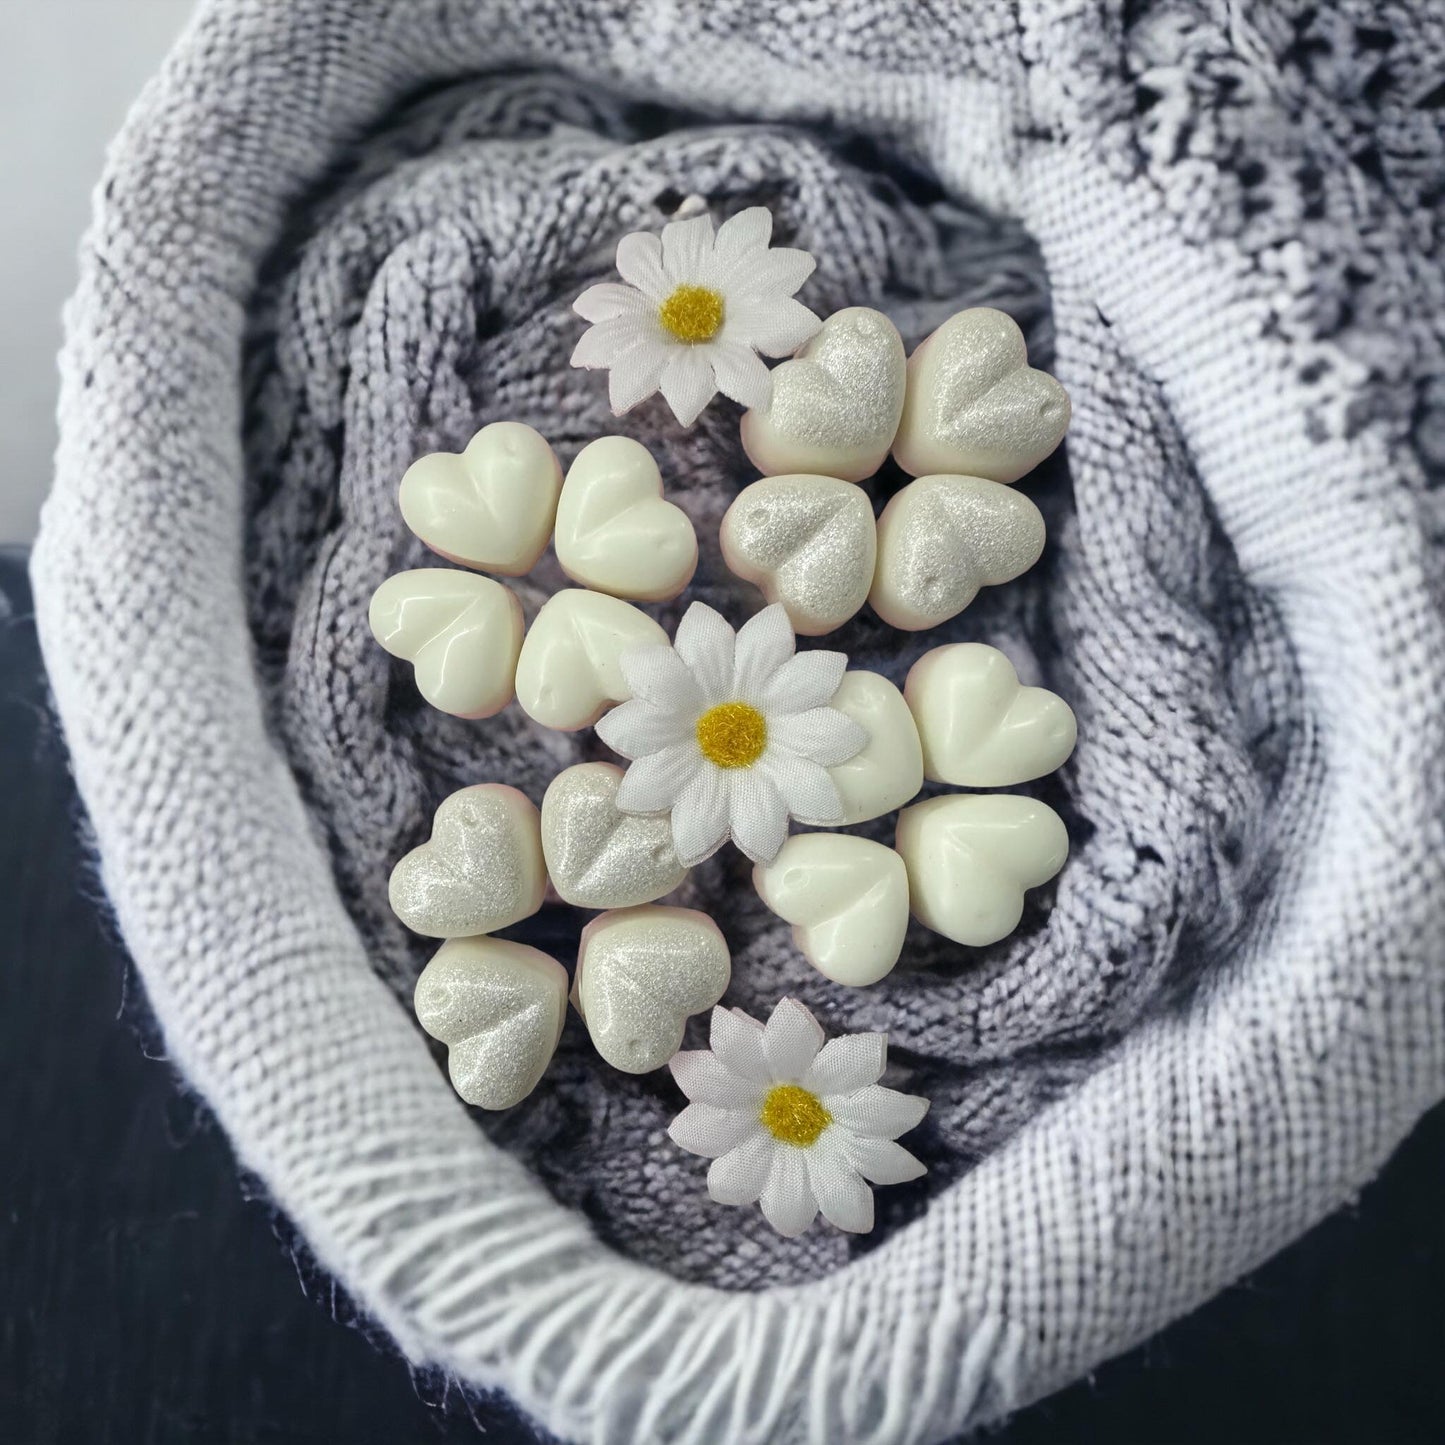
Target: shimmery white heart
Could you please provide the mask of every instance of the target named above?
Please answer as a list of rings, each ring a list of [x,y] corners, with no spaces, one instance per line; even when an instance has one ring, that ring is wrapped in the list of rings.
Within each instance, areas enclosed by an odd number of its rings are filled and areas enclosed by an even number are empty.
[[[513,697],[515,671],[525,625],[520,603],[510,589],[492,579],[449,569],[418,569],[391,576],[374,593],[368,613],[372,633],[386,651],[413,664],[416,684],[422,696],[437,709],[465,718],[484,718],[499,712]]]
[[[1029,569],[1042,554],[1046,529],[1040,510],[1022,493],[980,477],[925,476],[907,485],[891,499],[878,521],[878,559],[869,601],[882,620],[902,630],[920,630],[936,626],[969,606],[981,586],[1007,582]]]
[[[681,509],[664,499],[662,479],[653,457],[643,446],[628,437],[614,436],[600,438],[582,449],[568,471],[557,510],[554,544],[559,562],[569,577],[589,588],[617,596],[664,602],[680,593],[692,577],[697,561],[697,540],[691,521]]]
[[[887,455],[897,430],[905,396],[905,356],[902,341],[892,322],[879,311],[858,307],[838,311],[825,320],[820,331],[789,360],[772,370],[772,397],[768,406],[747,411],[741,421],[741,440],[750,459],[765,474],[816,473],[856,482],[873,475]]]
[[[872,507],[866,494],[853,483],[826,476],[792,475],[763,478],[740,492],[721,521],[720,540],[725,563],[737,576],[758,585],[768,602],[782,603],[796,632],[814,637],[836,629],[854,615],[867,599],[876,559],[876,535]]]
[[[1060,817],[1043,803],[1018,795],[972,795],[941,796],[906,809],[900,814],[895,844],[908,869],[912,913],[927,927],[959,943],[979,947],[999,941],[1016,928],[1022,915],[1024,891],[1045,883],[1059,872],[1068,856],[1068,836]]]
[[[638,1075],[663,1066],[682,1044],[686,1018],[716,1005],[730,981],[730,955],[724,938],[712,919],[694,910],[657,906],[612,911],[595,918],[583,929],[572,999],[587,1026],[598,1053],[617,1069]]]
[[[507,575],[522,575],[530,570],[544,551],[553,526],[561,482],[561,467],[546,440],[532,428],[516,422],[497,422],[478,431],[461,454],[442,452],[425,455],[409,467],[401,482],[399,501],[405,524],[434,551],[456,562]]]
[[[569,588],[555,594],[540,610],[523,640],[516,671],[516,695],[521,708],[538,723],[565,732],[589,726],[612,704],[630,698],[631,693],[623,677],[619,659],[630,648],[669,643],[666,634],[655,621],[630,604],[605,594]]]
[[[916,661],[906,679],[905,694],[922,742],[925,774],[930,780],[968,787],[1004,787],[1038,778],[1060,767],[1073,750],[1077,724],[1068,703],[1047,689],[1020,686],[1014,666],[1002,652],[983,644],[967,643],[935,648]]]
[[[923,763],[918,733],[912,714],[901,692],[883,676],[863,670],[848,670],[829,704],[860,724],[868,732],[868,743],[851,759],[828,770],[843,802],[844,814],[838,826],[849,826],[883,815],[913,800],[923,784]]]
[[[908,874],[902,859],[889,847],[858,837],[824,832],[791,836],[772,863],[754,867],[754,886],[765,904],[793,927],[792,938],[803,955],[825,976],[843,985],[860,986],[872,985],[892,971],[901,951],[909,916]]]
[[[567,903],[588,908],[625,908],[653,901],[677,888],[687,874],[674,851],[670,820],[667,815],[627,815],[618,810],[614,801],[623,776],[622,769],[606,762],[575,765],[557,775],[547,789],[541,809],[542,846],[550,879],[559,896]]]
[[[535,1089],[555,1051],[565,1019],[568,984],[566,970],[555,960],[535,948],[483,936],[446,942],[424,969],[413,993],[417,1018],[426,1032],[448,1046],[448,1071],[457,1093],[468,1103],[489,1110],[508,1109]]]
[[[907,365],[907,395],[892,454],[908,474],[960,473],[1007,483],[1017,480],[1055,450],[1069,426],[1071,407],[1066,391],[1052,376],[1029,367],[1023,334],[1009,315],[991,308],[974,308],[952,315],[915,350]]]
[[[448,796],[436,810],[430,839],[402,857],[394,867],[388,886],[392,909],[411,930],[430,937],[453,938],[493,932],[536,913],[542,904],[546,883],[537,809],[520,791],[507,785],[487,784],[462,789]]]

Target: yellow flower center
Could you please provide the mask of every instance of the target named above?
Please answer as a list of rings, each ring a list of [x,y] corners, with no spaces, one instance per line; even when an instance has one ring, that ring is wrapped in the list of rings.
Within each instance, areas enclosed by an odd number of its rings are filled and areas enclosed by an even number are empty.
[[[832,1121],[830,1113],[814,1093],[795,1084],[781,1084],[773,1087],[764,1098],[759,1120],[777,1140],[799,1147],[810,1147]]]
[[[678,340],[689,345],[711,340],[721,328],[724,320],[724,299],[720,293],[708,287],[685,283],[678,286],[661,305],[658,312],[661,325]]]
[[[752,766],[764,752],[767,740],[767,721],[757,709],[748,704],[734,701],[713,706],[699,716],[696,723],[696,738],[703,756],[721,768],[732,769]]]

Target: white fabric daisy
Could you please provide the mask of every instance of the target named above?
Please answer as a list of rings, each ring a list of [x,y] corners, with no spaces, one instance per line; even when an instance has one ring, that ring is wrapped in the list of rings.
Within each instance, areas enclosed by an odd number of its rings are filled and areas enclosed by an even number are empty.
[[[695,601],[681,620],[673,644],[631,649],[619,659],[633,698],[615,707],[595,725],[606,745],[631,761],[615,800],[621,811],[637,814],[670,812],[674,846],[681,862],[689,868],[717,851],[729,838],[754,862],[771,862],[787,838],[789,816],[803,823],[827,826],[841,821],[844,808],[828,769],[853,758],[869,741],[865,728],[828,704],[841,682],[848,661],[843,653],[819,649],[795,654],[795,637],[784,607],[775,603],[755,615],[736,633],[713,609]]]
[[[619,416],[660,389],[681,425],[690,426],[718,390],[750,409],[768,405],[772,378],[758,354],[779,357],[791,354],[820,328],[820,319],[793,297],[815,267],[814,257],[799,249],[769,247],[773,217],[765,207],[753,207],[735,214],[715,232],[707,214],[666,224],[660,236],[645,232],[627,234],[618,245],[615,264],[625,283],[594,284],[574,302],[574,311],[593,324],[582,336],[571,358],[572,366],[609,369],[610,404]]]
[[[740,1010],[713,1009],[709,1050],[679,1052],[669,1064],[675,1080],[691,1102],[672,1122],[668,1134],[683,1149],[713,1160],[706,1177],[711,1198],[720,1204],[747,1205],[758,1201],[767,1220],[782,1236],[795,1237],[807,1229],[819,1211],[839,1229],[863,1234],[874,1227],[874,1202],[870,1185],[895,1184],[921,1177],[927,1169],[894,1139],[922,1121],[930,1101],[879,1085],[886,1062],[886,1034],[844,1035],[826,1042],[823,1030],[803,1004],[785,997],[774,1009],[765,1027]]]

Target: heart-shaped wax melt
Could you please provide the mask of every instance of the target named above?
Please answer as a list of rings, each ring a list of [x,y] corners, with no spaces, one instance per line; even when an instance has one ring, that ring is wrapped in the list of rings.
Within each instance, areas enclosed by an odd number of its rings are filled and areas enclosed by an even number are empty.
[[[489,1110],[506,1109],[521,1101],[536,1087],[556,1049],[564,1023],[568,988],[567,971],[554,959],[534,948],[485,936],[451,940],[440,949],[420,975],[413,995],[417,1018],[426,1032],[448,1046],[448,1070],[456,1091],[467,1103]]]
[[[898,427],[905,399],[905,353],[898,331],[885,315],[869,308],[855,307],[834,313],[794,357],[772,370],[772,397],[767,407],[747,411],[741,421],[741,440],[750,459],[765,474],[814,473],[856,482],[873,475],[886,457]]]
[[[621,597],[663,602],[681,593],[695,571],[698,552],[695,531],[686,513],[663,497],[662,479],[651,453],[628,437],[609,436],[584,446],[568,471],[557,509],[554,543],[559,562],[569,577],[589,588]]]
[[[916,661],[906,679],[905,694],[922,742],[925,774],[930,780],[968,787],[1003,787],[1038,778],[1060,767],[1073,751],[1077,724],[1068,703],[1047,689],[1021,686],[1013,665],[1003,653],[984,644],[968,643],[935,648]]]
[[[793,941],[809,962],[828,978],[845,985],[864,986],[875,983],[892,971],[901,951],[909,916],[908,874],[903,861],[894,850],[864,838],[821,832],[791,836],[772,863],[754,867],[753,884],[766,906],[793,926]]]
[[[662,1067],[681,1046],[687,1017],[710,1008],[719,1001],[731,978],[730,954],[719,928],[708,916],[693,910],[661,906],[646,906],[604,913],[583,928],[572,998],[601,1057],[621,1071],[638,1074]]]
[[[412,663],[418,691],[433,707],[463,718],[488,718],[510,702],[525,622],[519,600],[510,589],[492,579],[449,569],[418,569],[391,576],[374,593],[369,610],[369,626],[385,651]]]
[[[538,912],[543,900],[546,882],[537,809],[523,793],[507,785],[487,784],[462,789],[448,796],[436,810],[430,839],[402,857],[394,867],[388,884],[391,907],[404,924],[415,932],[431,937],[454,938],[493,932]]]
[[[542,846],[549,876],[560,898],[579,907],[617,909],[650,902],[674,890],[687,875],[674,850],[670,818],[667,814],[631,815],[620,812],[614,801],[624,773],[618,766],[601,762],[576,765],[555,776],[544,797],[541,812]]]
[[[1042,802],[1015,795],[953,795],[933,799],[902,810],[895,843],[908,869],[912,913],[927,927],[963,945],[984,946],[1001,940],[1016,928],[1022,915],[1024,891],[1044,884],[1060,871],[1068,855],[1068,836],[1060,817]]]
[[[401,482],[399,504],[406,525],[430,548],[451,560],[505,575],[523,575],[533,567],[545,549],[553,527],[562,477],[559,463],[545,439],[532,428],[518,422],[496,422],[478,431],[461,454],[442,452],[425,455],[409,467]]]
[[[659,624],[631,604],[601,593],[569,588],[553,595],[539,611],[525,637],[518,660],[515,683],[517,699],[524,711],[540,725],[569,732],[591,725],[611,705],[631,697],[620,666],[620,654],[635,647],[668,643],[668,637]]]
[[[977,477],[924,476],[906,486],[891,499],[878,520],[878,559],[869,601],[882,620],[902,630],[916,631],[936,626],[966,608],[982,586],[1008,582],[1032,567],[1041,555],[1046,537],[1043,516],[1029,498],[1009,487]]]
[[[907,364],[907,394],[892,454],[909,475],[952,473],[977,476],[1008,484],[1018,479],[1055,450],[1069,426],[1071,407],[1066,391],[1052,376],[1028,366],[1025,341],[1017,324],[1004,313],[991,308],[973,308],[953,315],[917,347]]]
[[[923,783],[923,763],[918,732],[912,714],[902,693],[885,677],[865,670],[848,670],[829,705],[857,721],[868,734],[868,743],[853,758],[828,770],[840,794],[845,813],[837,826],[849,826],[880,816],[906,804],[917,795]]]
[[[766,477],[741,491],[721,522],[720,541],[725,562],[736,575],[759,586],[768,602],[782,603],[796,632],[814,637],[836,629],[854,615],[866,600],[872,582],[876,553],[876,534],[872,507],[866,494],[853,483],[817,474]]]

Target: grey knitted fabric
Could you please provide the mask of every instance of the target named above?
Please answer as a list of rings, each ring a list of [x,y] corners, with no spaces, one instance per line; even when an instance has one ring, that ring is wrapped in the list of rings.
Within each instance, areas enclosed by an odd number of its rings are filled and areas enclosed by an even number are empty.
[[[564,1437],[628,1440],[936,1440],[1053,1388],[1208,1296],[1355,1190],[1445,1084],[1442,525],[1436,487],[1445,473],[1445,288],[1440,271],[1445,25],[1429,5],[983,4],[943,12],[888,3],[405,4],[216,2],[204,7],[112,152],[68,325],[60,465],[35,564],[42,637],[112,900],[175,1056],[320,1257],[413,1356],[508,1391]],[[514,710],[480,725],[434,713],[366,633],[366,601],[385,574],[425,560],[394,506],[405,465],[502,417],[536,425],[564,455],[612,430],[648,444],[704,542],[696,595],[738,618],[756,596],[727,578],[716,522],[750,472],[726,402],[682,433],[659,402],[616,422],[599,378],[568,370],[575,294],[606,271],[621,233],[659,225],[693,194],[720,216],[760,202],[820,266],[802,296],[820,315],[853,303],[887,309],[911,345],[960,306],[994,304],[1014,313],[1076,403],[1067,451],[1025,482],[1051,524],[1044,563],[933,634],[903,638],[864,616],[829,641],[894,678],[940,640],[991,640],[1076,707],[1080,748],[1042,792],[1070,824],[1071,862],[1004,945],[966,951],[919,929],[883,985],[846,991],[814,974],[726,855],[694,871],[686,899],[720,918],[735,952],[730,1000],[758,1014],[790,992],[834,1030],[886,1029],[895,1083],[935,1101],[913,1147],[932,1173],[881,1195],[876,1235],[776,1238],[757,1214],[708,1204],[701,1165],[664,1137],[681,1100],[666,1077],[624,1078],[600,1063],[574,1019],[537,1094],[502,1117],[461,1108],[405,1008],[427,951],[387,911],[385,874],[456,786],[506,779],[533,795],[596,742],[538,731]],[[579,919],[559,908],[519,933],[569,961]],[[533,608],[559,580],[544,566],[522,589]]]

